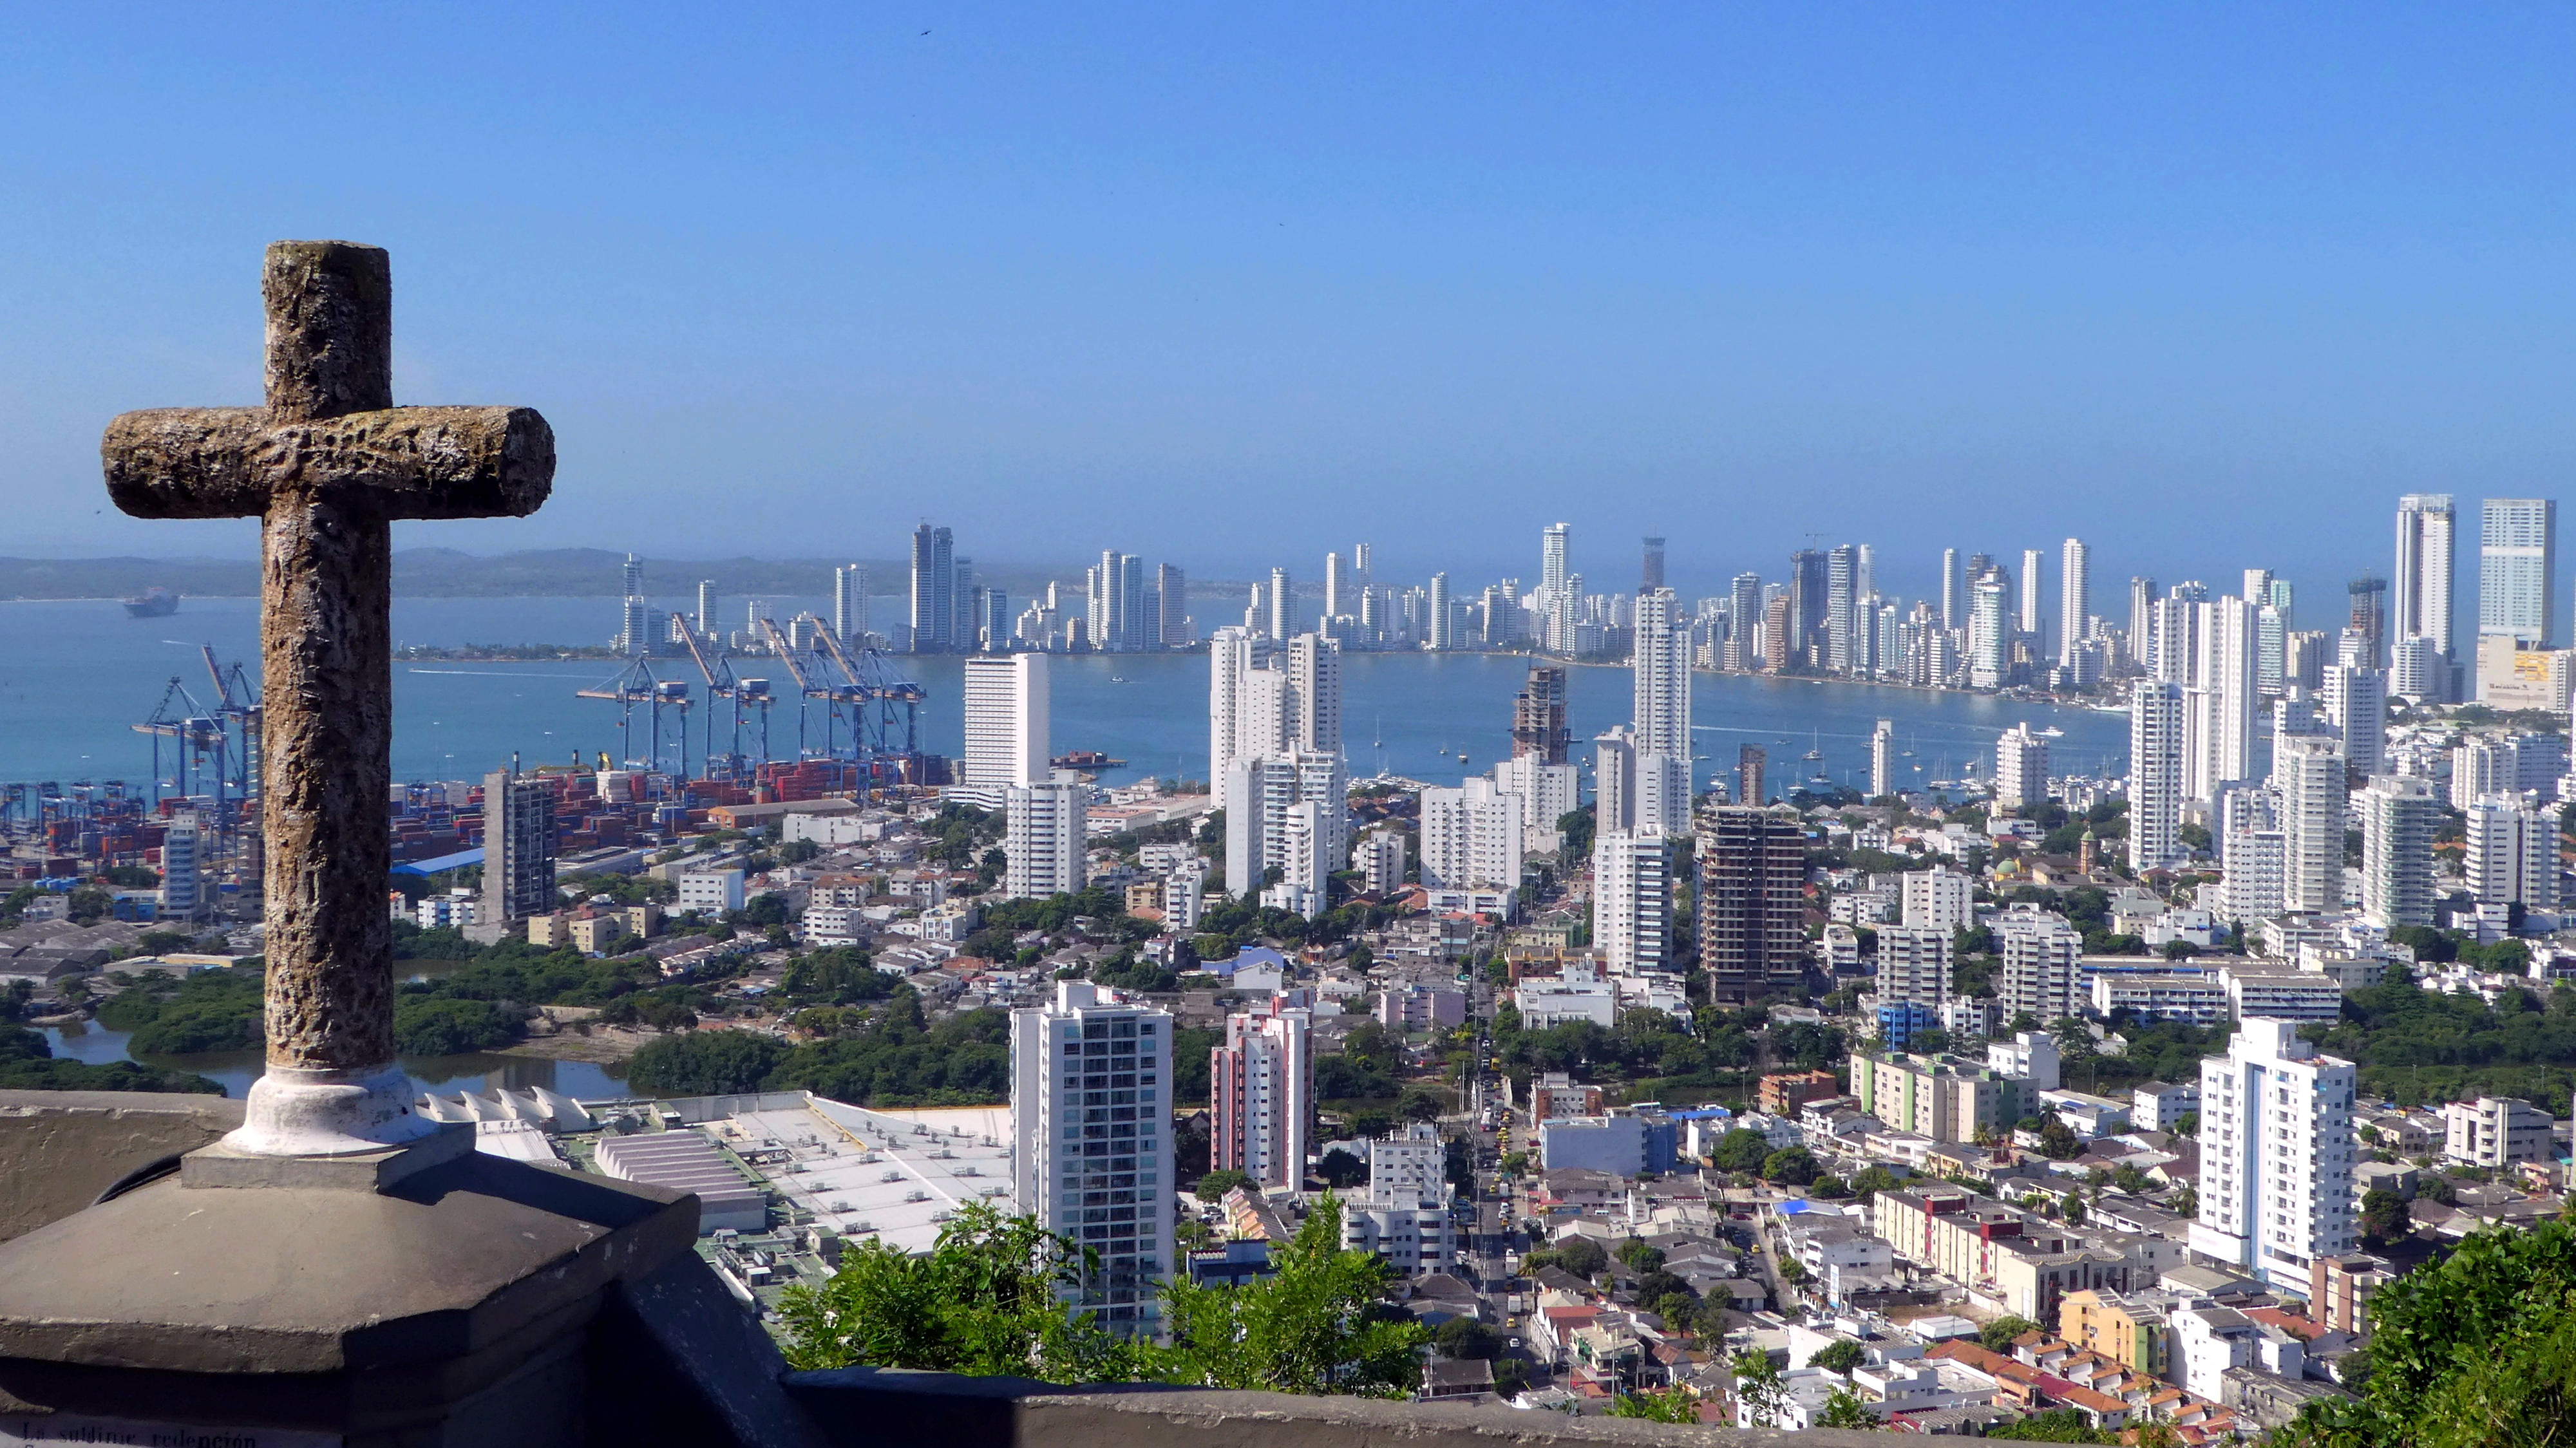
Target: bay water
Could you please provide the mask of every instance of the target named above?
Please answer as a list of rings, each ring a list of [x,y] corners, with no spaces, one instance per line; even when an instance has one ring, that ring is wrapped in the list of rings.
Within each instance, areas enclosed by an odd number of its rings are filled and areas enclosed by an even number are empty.
[[[215,697],[200,648],[257,676],[257,601],[245,598],[189,599],[169,617],[130,619],[114,600],[0,602],[0,783],[121,779],[147,791],[154,776],[153,740],[132,728],[166,706],[172,714],[210,713]],[[2126,715],[1962,693],[1823,681],[1699,674],[1693,681],[1697,781],[1732,773],[1741,744],[1763,745],[1774,794],[1816,774],[1864,788],[1874,721],[1895,721],[1901,782],[1914,786],[1990,771],[1995,736],[2021,722],[2062,732],[2051,741],[2053,772],[2102,774],[2126,769]],[[518,755],[528,764],[647,753],[645,710],[623,732],[618,704],[576,697],[619,674],[614,659],[513,662],[396,662],[393,774],[400,781],[475,778]],[[1530,666],[1517,655],[1352,653],[1344,658],[1345,748],[1354,777],[1387,772],[1440,785],[1485,771],[1508,752],[1512,701]],[[1149,775],[1203,780],[1207,775],[1207,660],[1203,654],[1058,656],[1053,662],[1053,750],[1094,750],[1125,762],[1100,774],[1111,785]],[[594,644],[616,632],[616,601],[598,598],[397,599],[393,629],[399,646]],[[627,1095],[615,1073],[595,1064],[484,1054],[404,1062],[424,1090],[543,1085],[577,1098]],[[892,662],[927,691],[919,718],[921,748],[953,756],[962,749],[958,658],[903,656]],[[1631,676],[1624,667],[1576,666],[1569,671],[1569,720],[1582,758],[1589,737],[1631,719]],[[744,661],[743,673],[773,675],[772,757],[793,758],[798,744],[792,685],[774,663]],[[91,1025],[47,1032],[59,1056],[92,1062],[125,1058],[124,1034]],[[210,1076],[239,1096],[258,1072],[257,1054],[157,1061]],[[688,761],[701,761],[706,745],[704,708],[688,719]],[[828,609],[824,599],[773,599],[775,617]],[[685,660],[654,662],[660,677],[702,685]],[[678,765],[677,713],[666,714],[663,761]],[[730,748],[730,711],[718,725],[717,747]],[[657,608],[692,608],[694,600],[666,599]],[[161,773],[173,770],[165,740]]]

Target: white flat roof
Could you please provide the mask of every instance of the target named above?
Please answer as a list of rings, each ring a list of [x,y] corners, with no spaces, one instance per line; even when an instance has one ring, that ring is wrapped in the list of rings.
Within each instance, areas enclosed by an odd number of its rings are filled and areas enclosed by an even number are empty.
[[[875,1236],[906,1252],[925,1252],[934,1245],[943,1217],[967,1202],[985,1198],[1006,1211],[1013,1210],[1010,1114],[1007,1106],[880,1113],[816,1098],[806,1107],[745,1112],[706,1126],[799,1207],[849,1239]]]

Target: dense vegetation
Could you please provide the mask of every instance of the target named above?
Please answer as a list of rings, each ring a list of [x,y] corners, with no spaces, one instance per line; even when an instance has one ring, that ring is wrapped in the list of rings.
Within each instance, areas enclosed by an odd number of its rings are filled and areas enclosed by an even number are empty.
[[[207,969],[179,977],[155,973],[134,977],[112,974],[109,982],[133,981],[99,1006],[95,1019],[107,1029],[133,1032],[128,1049],[141,1054],[180,1055],[252,1049],[262,1045],[263,972],[253,967]]]
[[[2313,1403],[2282,1439],[2301,1448],[2486,1448],[2563,1443],[2576,1414],[2576,1226],[2561,1218],[2528,1230],[2496,1229],[2474,1234],[2449,1259],[2417,1270],[2379,1290],[2372,1300],[2368,1374],[2358,1400]]]
[[[2491,1095],[2521,1097],[2561,1117],[2570,1114],[2571,1086],[2576,1086],[2576,990],[2558,987],[2545,999],[2528,990],[2509,990],[2491,1007],[2478,996],[2428,992],[2412,983],[2396,982],[2346,993],[2342,1022],[2310,1034],[2324,1051],[2357,1062],[2363,1094],[2413,1105]]]
[[[1633,1099],[1656,1099],[1672,1105],[1742,1095],[1759,1069],[1830,1069],[1839,1064],[1848,1049],[1847,1038],[1838,1029],[1801,1022],[1771,1027],[1762,1008],[1700,1008],[1688,1024],[1660,1011],[1639,1009],[1622,1012],[1615,1029],[1607,1030],[1589,1022],[1569,1022],[1534,1031],[1525,1028],[1516,1009],[1507,1003],[1498,1008],[1493,1030],[1496,1064],[1521,1085],[1540,1072],[1565,1072],[1582,1083],[1623,1084]]]
[[[1045,1232],[1030,1216],[1005,1218],[987,1203],[969,1203],[944,1226],[934,1250],[916,1258],[873,1239],[846,1249],[843,1263],[824,1287],[791,1287],[782,1305],[788,1362],[804,1370],[862,1364],[989,1375],[1031,1376],[1062,1383],[1160,1381],[1207,1388],[1401,1397],[1419,1382],[1418,1352],[1431,1335],[1402,1310],[1380,1303],[1388,1270],[1373,1254],[1340,1250],[1340,1204],[1328,1194],[1291,1240],[1273,1245],[1274,1274],[1241,1287],[1201,1287],[1176,1279],[1161,1287],[1168,1341],[1116,1337],[1063,1303],[1058,1289],[1079,1284],[1096,1265],[1075,1243]]]
[[[697,1095],[766,1090],[809,1090],[831,1099],[867,1106],[972,1105],[1008,1100],[1008,1017],[991,1008],[961,1012],[934,1025],[925,1025],[916,994],[897,981],[881,1008],[865,1013],[863,1022],[827,1039],[793,1047],[773,1037],[735,1030],[698,1030],[670,1036],[647,1045],[630,1062],[627,1080],[639,1090],[668,1095]]]
[[[221,1084],[204,1077],[181,1072],[159,1070],[129,1061],[102,1066],[52,1058],[50,1046],[42,1034],[29,1028],[0,1026],[0,1089],[182,1092],[223,1095]]]

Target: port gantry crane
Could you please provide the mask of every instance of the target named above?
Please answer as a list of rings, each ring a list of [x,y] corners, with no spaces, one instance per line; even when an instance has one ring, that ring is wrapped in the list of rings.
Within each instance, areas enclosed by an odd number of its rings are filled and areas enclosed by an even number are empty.
[[[627,767],[641,766],[658,773],[665,765],[661,752],[663,708],[675,707],[680,711],[679,742],[679,774],[687,777],[687,717],[691,702],[689,686],[685,680],[660,680],[652,669],[648,658],[639,652],[617,676],[598,686],[577,691],[577,697],[619,702],[621,706],[621,755]],[[637,761],[632,750],[632,716],[637,703],[648,706],[650,755],[648,761]]]
[[[895,676],[879,651],[863,648],[854,655],[828,628],[814,628],[815,647],[798,651],[772,620],[761,620],[763,635],[798,687],[801,699],[824,704],[823,743],[819,749],[808,746],[804,708],[799,711],[799,755],[812,758],[848,758],[873,772],[880,761],[895,761],[904,769],[917,750],[917,706],[925,694],[918,684]]]
[[[212,793],[215,829],[229,835],[234,816],[233,804],[258,796],[262,705],[242,666],[236,663],[228,669],[220,664],[211,645],[201,645],[201,655],[215,691],[215,707],[205,707],[178,676],[171,677],[152,716],[131,728],[153,739],[154,800],[157,804],[166,786],[184,799]],[[164,777],[161,740],[174,741],[173,774]]]
[[[720,653],[711,664],[693,627],[682,631],[690,656],[704,679],[710,706],[706,721],[706,743],[701,757],[709,779],[731,779],[743,773],[747,762],[743,752],[743,731],[746,704],[757,708],[760,763],[769,759],[768,716],[772,701],[766,679],[736,677],[729,659]],[[721,698],[732,703],[732,741],[730,754],[718,755],[715,738],[716,717],[711,701]]]
[[[925,693],[917,683],[897,677],[882,652],[862,645],[855,658],[831,629],[816,630],[822,646],[863,693],[857,721],[864,753],[880,759],[899,755],[908,762],[918,754],[917,711]],[[898,751],[893,742],[899,709],[902,744]]]

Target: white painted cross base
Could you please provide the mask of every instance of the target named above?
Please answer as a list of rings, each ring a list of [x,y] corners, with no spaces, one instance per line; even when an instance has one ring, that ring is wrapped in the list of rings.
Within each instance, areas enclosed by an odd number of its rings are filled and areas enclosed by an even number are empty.
[[[436,1131],[436,1125],[412,1110],[415,1088],[397,1064],[391,1063],[350,1072],[271,1067],[248,1089],[245,1124],[223,1138],[223,1144],[240,1153],[279,1157],[335,1156],[377,1152],[411,1143]]]

